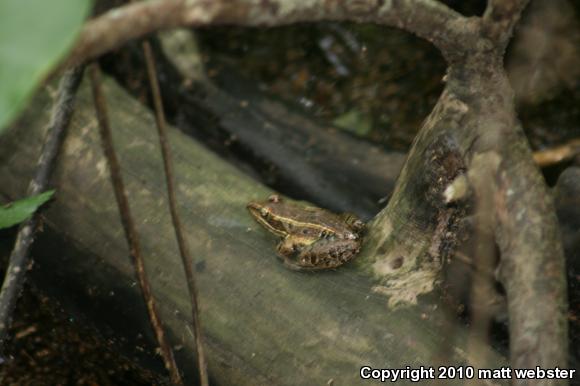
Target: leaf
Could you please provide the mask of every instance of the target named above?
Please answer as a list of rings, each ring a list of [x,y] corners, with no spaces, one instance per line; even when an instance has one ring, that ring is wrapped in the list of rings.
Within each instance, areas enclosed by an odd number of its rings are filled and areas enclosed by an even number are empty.
[[[25,198],[8,204],[0,208],[0,229],[7,228],[22,222],[31,216],[36,210],[53,196],[55,190],[50,190],[37,195]]]
[[[28,99],[43,79],[72,45],[89,10],[91,0],[0,0],[0,133],[16,116],[24,107]]]
[[[360,136],[366,136],[371,131],[372,127],[372,121],[370,117],[362,113],[355,109],[349,111],[336,118],[333,122],[334,125],[340,128],[353,133]]]

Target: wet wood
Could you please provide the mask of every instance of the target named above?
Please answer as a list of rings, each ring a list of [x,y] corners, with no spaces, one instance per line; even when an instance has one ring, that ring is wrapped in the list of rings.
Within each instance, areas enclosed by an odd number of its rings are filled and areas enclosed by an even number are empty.
[[[174,151],[178,201],[194,257],[199,283],[200,309],[212,382],[219,385],[279,385],[318,384],[351,385],[360,383],[359,370],[365,365],[381,368],[470,363],[465,356],[466,332],[435,292],[421,296],[414,305],[392,309],[385,294],[372,290],[378,282],[368,270],[359,270],[364,264],[355,262],[335,271],[314,274],[289,271],[275,257],[275,238],[260,229],[245,211],[248,200],[266,197],[270,191],[175,129],[170,129],[170,140]],[[96,131],[96,121],[88,91],[84,86],[79,96],[79,101],[56,180],[57,196],[45,216],[44,232],[39,236],[34,253],[36,263],[31,274],[35,283],[60,301],[70,314],[92,322],[104,336],[111,338],[142,360],[161,369],[161,362],[154,356],[144,307],[134,277]],[[167,208],[162,169],[152,115],[110,80],[103,86],[109,102],[114,139],[141,237],[154,292],[174,343],[180,347],[178,362],[190,381],[194,376],[192,334],[186,327],[190,304]],[[46,89],[41,91],[28,112],[0,141],[0,192],[4,199],[22,196],[32,170],[53,94]],[[489,367],[500,367],[506,360],[498,353],[485,347]]]

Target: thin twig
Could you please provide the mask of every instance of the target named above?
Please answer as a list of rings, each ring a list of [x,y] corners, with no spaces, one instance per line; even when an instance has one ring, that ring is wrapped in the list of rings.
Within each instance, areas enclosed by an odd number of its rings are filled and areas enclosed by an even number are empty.
[[[186,240],[184,236],[177,208],[174,184],[173,162],[170,148],[167,136],[167,129],[162,99],[159,87],[155,62],[149,41],[144,41],[143,46],[149,81],[154,104],[157,127],[163,162],[168,198],[169,207],[176,238],[179,248],[181,258],[185,273],[191,300],[192,321],[193,325],[200,378],[202,386],[208,386],[209,384],[206,360],[203,347],[203,342],[199,317],[198,297],[192,263],[193,260]]]
[[[163,360],[173,383],[179,385],[183,384],[173,353],[165,336],[162,324],[145,270],[138,234],[132,217],[128,200],[121,174],[120,165],[114,150],[113,141],[104,96],[101,90],[98,64],[93,63],[90,68],[90,75],[95,107],[104,154],[106,158],[119,211],[126,239],[130,249],[130,254],[145,301],[151,322]]]
[[[432,42],[445,54],[468,48],[473,40],[477,36],[473,29],[465,28],[472,20],[463,16],[436,0],[414,0],[396,1],[358,0],[330,1],[324,0],[297,1],[281,0],[256,1],[252,0],[153,0],[144,2],[135,2],[112,10],[88,22],[81,33],[75,47],[69,56],[66,64],[77,63],[96,57],[129,41],[163,29],[229,24],[247,26],[275,26],[301,22],[330,21],[349,21],[375,23],[404,29]]]
[[[534,160],[538,166],[543,167],[547,167],[555,165],[559,163],[567,161],[580,154],[580,138],[576,138],[562,145],[550,148],[537,151],[533,153]]]
[[[51,174],[55,167],[58,155],[74,110],[75,96],[81,81],[84,70],[84,65],[66,71],[59,85],[58,97],[54,105],[48,130],[38,162],[35,175],[28,187],[27,195],[36,195],[47,190]],[[23,285],[26,272],[31,262],[29,251],[34,239],[35,233],[39,223],[39,216],[36,212],[28,220],[21,224],[9,262],[0,295],[0,348],[3,348],[12,314]]]

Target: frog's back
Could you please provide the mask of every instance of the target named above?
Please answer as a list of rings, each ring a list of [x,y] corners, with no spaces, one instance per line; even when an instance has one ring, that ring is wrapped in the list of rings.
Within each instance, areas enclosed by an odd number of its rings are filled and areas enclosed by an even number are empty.
[[[336,233],[349,232],[353,231],[341,215],[338,215],[324,209],[311,206],[304,206],[301,211],[297,211],[295,215],[296,220],[304,223],[318,226],[322,228],[326,228],[330,231],[334,231]]]

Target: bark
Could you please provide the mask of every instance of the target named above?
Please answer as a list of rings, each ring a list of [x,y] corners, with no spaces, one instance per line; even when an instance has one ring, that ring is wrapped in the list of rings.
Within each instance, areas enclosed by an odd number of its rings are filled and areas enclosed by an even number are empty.
[[[163,29],[182,27],[196,27],[208,25],[231,24],[250,26],[270,26],[312,21],[327,20],[369,22],[402,28],[432,42],[447,56],[454,57],[458,47],[467,49],[475,40],[470,27],[471,23],[459,14],[438,1],[430,0],[403,0],[393,1],[365,0],[351,0],[339,2],[323,0],[300,1],[278,0],[269,0],[261,2],[250,0],[231,1],[227,0],[176,0],[170,1],[157,0],[153,1],[133,3],[110,11],[89,22],[83,30],[67,62],[69,65],[94,58],[129,41]]]
[[[430,279],[435,286],[442,263],[450,256],[450,248],[455,244],[454,233],[457,223],[453,221],[459,209],[444,206],[442,190],[464,169],[470,170],[478,156],[497,160],[498,166],[494,182],[499,187],[495,192],[496,237],[502,258],[501,280],[507,292],[510,323],[511,365],[515,368],[566,367],[568,339],[566,315],[566,287],[564,258],[552,200],[544,181],[532,159],[531,152],[515,116],[512,92],[502,67],[500,57],[481,53],[467,62],[452,64],[448,76],[448,85],[437,105],[426,121],[415,142],[389,205],[374,221],[368,246],[359,262],[385,283],[383,290],[391,295],[391,301],[405,301],[405,294],[398,290],[399,286],[406,288],[413,297],[432,289],[425,283],[417,284],[417,278]],[[429,185],[429,174],[438,174],[440,183]],[[443,150],[434,152],[433,147],[444,143]],[[419,206],[413,197],[426,197]],[[535,384],[552,384],[556,381],[546,380]],[[521,384],[529,384],[529,380],[520,380]],[[406,271],[406,277],[400,276],[400,271]],[[397,290],[392,290],[393,283],[397,283]]]
[[[382,291],[371,290],[377,283],[374,277],[355,268],[365,264],[361,256],[359,262],[334,271],[314,275],[289,271],[275,258],[275,239],[258,227],[246,212],[245,205],[250,199],[266,197],[271,192],[176,130],[170,128],[170,141],[174,151],[177,195],[195,262],[199,282],[200,312],[208,354],[209,370],[214,384],[265,385],[325,384],[332,378],[336,385],[360,384],[359,369],[364,365],[393,368],[409,366],[470,363],[464,356],[467,331],[438,301],[436,292],[422,297],[414,307],[392,308]],[[145,312],[128,258],[128,253],[96,132],[96,123],[88,92],[85,87],[79,94],[78,110],[74,117],[56,183],[59,188],[55,201],[45,216],[45,232],[40,235],[34,252],[36,264],[32,273],[36,282],[60,295],[69,312],[80,311],[98,324],[102,333],[126,331],[118,341],[133,347],[151,342]],[[189,300],[166,206],[161,162],[158,153],[153,117],[112,82],[106,82],[104,88],[111,107],[110,118],[124,176],[140,233],[155,296],[175,344],[183,345],[178,362],[191,380],[192,362],[184,358],[192,355],[192,337],[187,329]],[[45,89],[31,106],[31,110],[0,141],[0,174],[2,194],[13,198],[23,191],[46,117],[42,107],[50,106],[50,93]],[[501,355],[488,348],[486,366],[494,368],[506,365]]]
[[[565,266],[560,236],[552,199],[540,174],[533,162],[531,152],[516,117],[512,91],[503,68],[503,52],[525,1],[491,2],[484,17],[476,23],[480,32],[480,44],[449,60],[447,85],[438,103],[418,134],[389,205],[374,221],[370,238],[359,262],[385,284],[376,288],[390,294],[392,302],[407,300],[399,287],[406,288],[411,299],[431,289],[425,279],[436,285],[441,264],[450,256],[450,250],[456,242],[454,229],[458,224],[454,220],[461,208],[445,207],[442,191],[464,170],[475,174],[474,161],[480,157],[497,163],[497,172],[491,184],[498,186],[494,194],[495,206],[496,238],[501,254],[501,280],[507,292],[510,326],[511,365],[516,368],[531,368],[538,366],[545,368],[566,367],[568,338]],[[533,384],[553,384],[557,381],[543,380]],[[529,384],[536,381],[518,380],[515,384]],[[416,197],[424,197],[424,202],[416,203]],[[428,176],[433,174],[438,176],[430,182]],[[391,290],[395,282],[398,290]],[[419,276],[424,282],[417,284]]]

